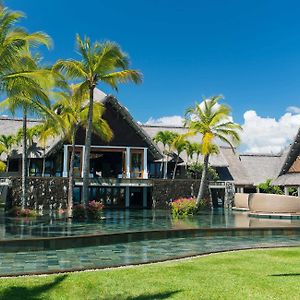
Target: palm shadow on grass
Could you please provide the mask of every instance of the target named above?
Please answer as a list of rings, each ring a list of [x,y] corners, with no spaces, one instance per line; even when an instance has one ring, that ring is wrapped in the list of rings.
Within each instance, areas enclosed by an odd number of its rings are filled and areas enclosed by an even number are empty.
[[[141,296],[131,297],[127,298],[127,300],[152,300],[156,299],[159,300],[166,299],[180,292],[179,290],[177,291],[172,291],[157,293],[153,294],[139,295]]]
[[[67,275],[62,275],[64,276],[59,276],[55,278],[52,282],[38,286],[30,287],[17,286],[9,287],[2,291],[0,291],[0,300],[19,300],[17,299],[24,300],[28,299],[32,300],[36,300],[41,299],[41,294],[47,292],[59,284],[66,279]]]
[[[285,273],[281,274],[273,274],[268,276],[277,277],[289,277],[296,276],[300,276],[300,273]]]

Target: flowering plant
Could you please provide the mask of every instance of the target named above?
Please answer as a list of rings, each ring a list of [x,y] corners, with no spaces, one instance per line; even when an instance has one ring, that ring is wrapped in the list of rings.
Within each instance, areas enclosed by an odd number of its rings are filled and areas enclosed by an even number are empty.
[[[180,198],[172,201],[171,204],[171,209],[173,216],[183,216],[192,215],[196,214],[198,210],[197,206],[196,199],[191,197],[192,198]]]
[[[101,213],[104,207],[104,205],[102,203],[95,200],[89,202],[86,208],[87,212],[87,215],[89,219],[97,220],[101,219]]]
[[[76,204],[78,205],[74,205],[73,210],[73,218],[77,220],[81,220],[85,219],[85,208],[83,204]]]
[[[32,217],[37,217],[38,213],[34,210],[28,208],[24,209],[20,208],[22,207],[14,206],[8,212],[9,215],[15,217],[27,217],[25,218]]]

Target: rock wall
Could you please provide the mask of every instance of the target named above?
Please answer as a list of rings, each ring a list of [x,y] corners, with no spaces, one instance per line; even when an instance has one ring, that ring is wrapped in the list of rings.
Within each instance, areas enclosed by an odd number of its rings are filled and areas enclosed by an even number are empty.
[[[26,203],[26,207],[38,210],[53,210],[61,208],[66,208],[67,202],[67,197],[68,185],[67,178],[55,177],[30,177],[28,180],[28,202]],[[170,208],[169,204],[171,200],[183,197],[197,196],[200,180],[184,179],[167,180],[159,179],[153,179],[152,198],[152,208],[157,209],[168,209]],[[6,208],[10,208],[13,206],[21,206],[21,177],[11,177],[11,186],[9,189]]]
[[[28,180],[28,202],[26,203],[26,207],[35,209],[40,210],[49,210],[62,208],[66,208],[67,202],[67,197],[68,185],[67,178],[53,177],[30,177]],[[12,184],[9,190],[8,196],[6,204],[6,208],[10,208],[14,206],[21,206],[21,196],[22,192],[21,185],[21,177],[11,177],[10,179]]]
[[[182,197],[186,197],[197,196],[198,190],[199,190],[200,180],[186,179],[165,180],[161,179],[153,179],[152,199],[152,203],[153,203],[152,207],[156,209],[166,209],[171,207],[169,205],[172,200]]]

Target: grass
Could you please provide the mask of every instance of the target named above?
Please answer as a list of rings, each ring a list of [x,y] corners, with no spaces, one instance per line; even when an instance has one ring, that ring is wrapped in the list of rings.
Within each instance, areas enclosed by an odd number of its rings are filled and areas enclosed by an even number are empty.
[[[0,299],[20,299],[24,300],[29,299],[124,299],[148,300],[153,299],[257,299],[299,299],[300,291],[300,248],[283,248],[267,250],[253,250],[215,254],[203,257],[186,260],[134,267],[89,272],[73,273],[61,275],[23,277],[0,279]]]

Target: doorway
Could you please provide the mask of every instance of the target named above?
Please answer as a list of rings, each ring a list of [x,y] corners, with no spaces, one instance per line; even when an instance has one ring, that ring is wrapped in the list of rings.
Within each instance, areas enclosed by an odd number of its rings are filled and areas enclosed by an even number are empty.
[[[223,188],[211,188],[211,192],[212,202],[213,208],[222,208],[224,207],[225,195],[225,189]]]

